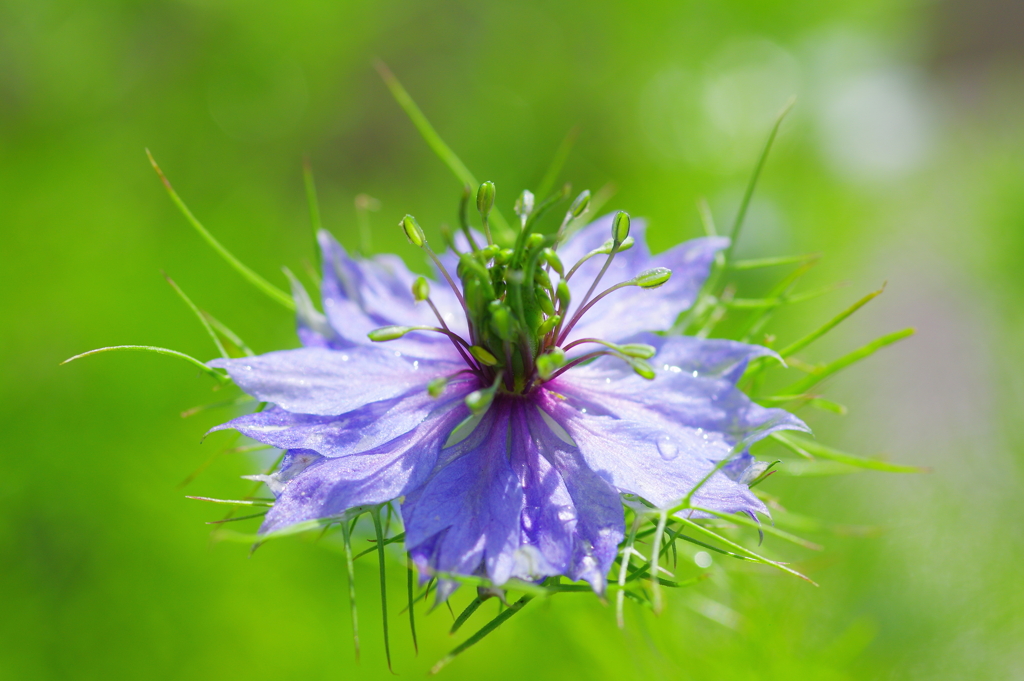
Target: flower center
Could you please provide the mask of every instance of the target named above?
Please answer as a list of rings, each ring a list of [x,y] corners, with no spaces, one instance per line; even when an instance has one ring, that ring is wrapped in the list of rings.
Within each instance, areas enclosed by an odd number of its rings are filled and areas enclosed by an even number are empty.
[[[466,216],[467,191],[460,214],[467,248],[460,251],[449,234],[446,240],[459,259],[454,278],[427,244],[422,228],[410,214],[399,223],[411,243],[427,251],[462,305],[467,321],[468,339],[452,332],[430,298],[430,283],[420,276],[411,287],[414,299],[432,307],[440,326],[392,326],[374,330],[368,336],[375,341],[393,340],[415,330],[446,334],[467,364],[467,370],[478,375],[484,387],[466,399],[473,412],[487,408],[497,391],[524,395],[574,366],[607,354],[625,360],[639,375],[652,379],[655,373],[646,360],[656,352],[652,346],[637,344],[619,345],[595,338],[582,338],[566,343],[568,336],[586,312],[607,295],[628,286],[651,288],[664,284],[672,274],[665,267],[648,270],[595,294],[615,255],[633,247],[629,215],[621,210],[612,219],[611,239],[585,255],[566,272],[557,251],[589,206],[590,194],[586,190],[571,204],[557,230],[547,235],[536,230],[539,217],[568,194],[565,189],[535,207],[533,194],[525,190],[514,204],[521,228],[506,247],[493,240],[488,219],[494,200],[494,184],[486,181],[477,192],[477,208],[482,218],[486,244],[477,243]],[[584,295],[574,306],[569,285],[583,263],[602,256],[605,261]],[[427,389],[439,395],[447,379],[435,379]],[[573,349],[590,344],[600,346],[596,350],[568,355]]]

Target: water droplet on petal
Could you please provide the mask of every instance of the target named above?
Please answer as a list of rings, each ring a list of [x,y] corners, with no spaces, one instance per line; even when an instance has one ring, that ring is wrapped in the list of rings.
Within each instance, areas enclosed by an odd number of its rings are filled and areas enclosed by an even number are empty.
[[[678,454],[678,447],[668,435],[663,435],[657,441],[657,448],[663,459],[668,460],[672,460],[676,458]]]
[[[692,377],[696,378],[697,376],[698,378],[698,371],[694,370],[692,373]]]

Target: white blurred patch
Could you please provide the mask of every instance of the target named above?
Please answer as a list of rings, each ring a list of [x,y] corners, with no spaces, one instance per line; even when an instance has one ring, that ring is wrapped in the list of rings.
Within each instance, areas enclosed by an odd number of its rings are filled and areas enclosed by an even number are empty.
[[[919,167],[926,158],[931,145],[932,127],[924,96],[912,73],[898,68],[885,68],[853,76],[836,85],[823,103],[820,112],[823,151],[831,165],[843,175],[856,180],[889,180],[902,177]]]
[[[801,90],[801,66],[791,53],[768,39],[756,37],[728,42],[717,51],[699,71],[671,66],[654,75],[642,94],[640,101],[640,122],[646,134],[651,154],[669,164],[681,162],[700,167],[711,167],[721,172],[733,172],[751,166],[775,117],[789,99]]]
[[[809,103],[813,112],[821,151],[827,163],[839,174],[847,179],[864,182],[885,182],[903,177],[920,167],[927,160],[935,135],[935,119],[925,77],[888,50],[884,44],[866,34],[845,27],[830,29],[813,35],[806,41],[804,61],[811,67]]]

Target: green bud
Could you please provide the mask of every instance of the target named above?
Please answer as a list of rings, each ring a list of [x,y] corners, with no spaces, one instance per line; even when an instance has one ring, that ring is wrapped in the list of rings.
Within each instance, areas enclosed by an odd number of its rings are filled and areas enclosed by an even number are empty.
[[[514,251],[509,248],[499,250],[494,257],[495,263],[499,265],[504,265],[511,261]]]
[[[485,217],[489,214],[493,207],[495,199],[495,193],[496,189],[494,183],[490,181],[486,181],[479,186],[476,199],[478,211]]]
[[[497,255],[500,250],[499,246],[493,244],[481,249],[480,252],[483,257],[485,261],[491,259]]]
[[[540,324],[537,330],[537,336],[541,337],[545,336],[553,330],[561,321],[562,317],[558,315],[554,315],[547,318]]]
[[[657,351],[655,347],[647,344],[626,344],[615,347],[623,354],[630,357],[642,359],[649,359],[655,355]]]
[[[493,400],[494,394],[494,390],[491,389],[475,390],[464,399],[466,405],[470,410],[473,415],[480,415],[487,411]]]
[[[537,357],[536,362],[536,366],[538,373],[542,379],[546,380],[550,378],[557,369],[564,365],[565,361],[565,353],[560,347],[554,347],[548,352]]]
[[[618,211],[613,218],[612,233],[612,238],[615,244],[620,244],[629,236],[630,224],[630,216],[624,211]]]
[[[535,294],[540,308],[546,315],[550,316],[555,314],[555,308],[546,290],[542,286],[538,285],[535,288]]]
[[[549,275],[542,269],[538,268],[535,272],[534,278],[536,283],[549,290],[553,289],[552,288],[552,284]]]
[[[385,326],[371,331],[367,335],[370,340],[376,342],[380,342],[392,340],[399,338],[416,329],[416,327],[406,326]]]
[[[489,310],[491,314],[491,324],[496,334],[503,340],[507,341],[513,338],[515,331],[514,323],[509,308],[500,301],[495,300],[489,304]]]
[[[533,211],[535,199],[533,193],[525,189],[523,191],[516,200],[514,206],[514,212],[524,221]]]
[[[476,345],[470,347],[470,351],[473,356],[482,363],[488,366],[495,366],[499,363],[496,357],[484,347]]]
[[[537,248],[543,244],[545,237],[541,234],[537,233],[533,233],[527,238],[526,243],[526,247],[529,251]]]
[[[642,359],[630,358],[626,360],[635,373],[648,380],[652,380],[655,378],[656,374],[650,364]]]
[[[642,271],[632,282],[643,288],[655,288],[663,284],[668,281],[671,275],[671,270],[667,268],[659,267]]]
[[[601,247],[595,250],[594,253],[599,254],[610,254],[615,245],[614,239],[610,239],[603,243]],[[635,241],[633,237],[630,236],[623,240],[616,252],[620,253],[630,249],[634,245]]]
[[[426,300],[430,294],[430,286],[427,280],[423,276],[419,276],[414,282],[412,286],[412,291],[415,301],[420,302]]]
[[[571,299],[571,295],[569,287],[565,280],[561,280],[558,284],[556,292],[556,295],[562,310],[567,310]]]
[[[573,218],[577,218],[583,215],[588,210],[591,197],[589,190],[585,190],[578,195],[578,196],[571,205],[567,213]]]
[[[401,220],[400,225],[405,233],[409,242],[418,247],[422,247],[426,241],[424,233],[415,218],[411,215],[407,215]]]
[[[448,377],[438,377],[428,382],[427,387],[428,394],[432,397],[437,398],[444,390],[448,382]]]
[[[564,267],[557,253],[551,248],[546,248],[543,252],[542,256],[547,264],[558,273],[560,277],[564,276]]]

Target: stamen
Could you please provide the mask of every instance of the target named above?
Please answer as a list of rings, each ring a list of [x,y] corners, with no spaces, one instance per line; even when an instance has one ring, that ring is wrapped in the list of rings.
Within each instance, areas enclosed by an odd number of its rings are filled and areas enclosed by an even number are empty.
[[[405,326],[391,325],[378,328],[371,331],[367,334],[368,338],[374,342],[384,342],[400,338],[413,331],[429,331],[444,334],[454,341],[462,344],[468,350],[470,347],[469,343],[456,334],[444,328],[425,326]]]
[[[456,337],[451,339],[454,346],[468,365],[473,367],[474,363],[460,345],[455,339],[459,338],[468,348],[468,344],[450,330],[438,309],[429,297],[426,297],[425,300],[432,310],[444,331]]]
[[[479,249],[472,235],[468,219],[468,207],[471,194],[471,189],[469,185],[464,185],[464,190],[460,204],[459,213],[460,226],[466,237],[473,252],[477,253]],[[452,250],[458,253],[454,248]]]
[[[612,231],[613,244],[611,250],[605,263],[580,303],[581,309],[587,302],[606,272],[624,240],[629,236],[630,218],[628,214],[623,211],[618,211],[613,218]]]
[[[614,291],[627,286],[639,286],[643,288],[655,288],[664,284],[671,276],[671,270],[664,268],[652,268],[641,273],[632,279],[618,284],[607,289],[587,304],[578,309],[571,319],[565,330],[559,333],[557,343],[562,344],[570,331],[585,313],[603,298]]]
[[[627,286],[636,285],[631,281],[626,281],[615,285],[604,291],[587,304],[580,307],[563,330],[559,333],[558,337],[557,344],[563,343],[567,336],[582,316],[597,303],[605,297],[616,290]]]
[[[486,412],[493,401],[495,393],[504,373],[503,371],[499,371],[490,387],[474,391],[465,397],[465,403],[474,416],[479,416]]]

